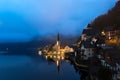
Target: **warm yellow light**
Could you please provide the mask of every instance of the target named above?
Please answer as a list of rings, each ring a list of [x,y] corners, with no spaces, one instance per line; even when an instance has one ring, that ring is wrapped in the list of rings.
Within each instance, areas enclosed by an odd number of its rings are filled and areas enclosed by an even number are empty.
[[[58,51],[58,54],[60,54],[60,51]]]
[[[60,59],[60,56],[57,56],[58,59]]]
[[[55,54],[56,54],[56,51],[52,52]]]
[[[61,53],[63,54],[65,52],[62,51]]]
[[[105,32],[104,31],[100,32],[103,34],[101,35],[105,35]]]
[[[52,55],[50,55],[50,58],[52,58]]]
[[[62,55],[62,60],[64,60],[64,57]]]
[[[53,57],[56,58],[56,56]]]

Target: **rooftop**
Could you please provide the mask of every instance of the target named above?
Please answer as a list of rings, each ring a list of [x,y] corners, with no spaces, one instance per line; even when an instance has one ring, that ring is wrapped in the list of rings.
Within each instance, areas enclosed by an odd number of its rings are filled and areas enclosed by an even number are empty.
[[[87,28],[89,29],[84,29],[82,33],[82,34],[86,34],[88,36],[94,36],[99,34],[100,32],[101,31],[97,29],[93,29],[89,28],[91,29]]]

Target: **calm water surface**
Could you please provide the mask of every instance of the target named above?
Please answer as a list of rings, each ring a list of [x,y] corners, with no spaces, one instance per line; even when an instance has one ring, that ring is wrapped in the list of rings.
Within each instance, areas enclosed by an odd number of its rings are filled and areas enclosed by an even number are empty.
[[[81,75],[82,73],[76,71],[74,67],[70,62],[66,61],[60,61],[60,64],[59,69],[56,65],[55,62],[46,60],[43,56],[35,57],[35,56],[19,55],[0,55],[0,80],[82,80],[81,77]]]
[[[47,60],[44,56],[35,56],[23,55],[25,53],[21,52],[18,52],[17,56],[16,54],[15,56],[16,52],[13,53],[15,54],[9,55],[8,55],[0,54],[0,80],[82,80],[83,76],[84,78],[84,73],[79,71],[75,69],[73,64],[68,61],[64,60],[62,60],[61,59],[60,64],[58,68],[56,64],[54,61]],[[22,55],[18,55],[21,54],[22,54]],[[6,52],[4,53],[6,54]]]

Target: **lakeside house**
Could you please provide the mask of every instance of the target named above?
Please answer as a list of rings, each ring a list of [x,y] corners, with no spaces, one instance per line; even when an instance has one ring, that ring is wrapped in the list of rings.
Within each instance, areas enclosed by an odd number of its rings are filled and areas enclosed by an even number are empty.
[[[99,60],[101,60],[102,65],[112,70],[113,72],[113,78],[115,78],[115,79],[116,80],[116,78],[119,78],[120,78],[120,53],[119,55],[120,50],[115,48],[105,48],[103,53],[105,53],[100,57],[103,57]]]
[[[88,58],[93,56],[94,55],[94,51],[96,46],[96,43],[98,39],[97,38],[99,35],[100,34],[100,30],[89,28],[87,28],[83,30],[81,37],[81,45],[80,43],[81,46],[80,47],[82,54],[84,58],[84,59],[88,59]]]
[[[120,30],[113,29],[115,28],[111,26],[112,27],[107,27],[105,30],[105,38],[106,36],[105,44],[108,46],[119,46],[120,48]]]
[[[83,56],[82,55],[83,59],[87,60],[88,58],[93,56],[94,55],[94,51],[95,45],[91,44],[91,41],[82,41],[81,46],[81,52]]]
[[[102,31],[96,29],[88,28],[83,30],[81,37],[80,47],[82,56],[83,59],[87,60],[89,58],[94,56],[94,52],[96,48],[96,47],[100,48],[104,51],[106,52],[97,52],[102,54],[100,55],[98,55],[99,61],[100,59],[101,64],[107,68],[111,69],[112,70],[114,74],[113,73],[113,78],[115,78],[120,77],[120,53],[119,55],[120,49],[118,49],[119,46],[120,48],[120,30],[116,30],[111,28],[110,26],[109,28]],[[117,49],[116,47],[114,46],[117,46]]]
[[[83,40],[81,41],[86,40],[98,37],[100,33],[100,30],[91,28],[86,28],[85,30],[84,28],[81,36],[81,40]]]

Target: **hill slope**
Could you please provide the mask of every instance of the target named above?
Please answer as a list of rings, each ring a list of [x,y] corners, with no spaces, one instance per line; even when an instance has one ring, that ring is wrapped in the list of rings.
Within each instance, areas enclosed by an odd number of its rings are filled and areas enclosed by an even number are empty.
[[[109,12],[96,18],[91,24],[93,28],[98,28],[102,30],[107,26],[114,26],[115,29],[120,29],[120,1],[118,1],[115,6],[115,8],[114,6],[111,10],[107,11]]]

